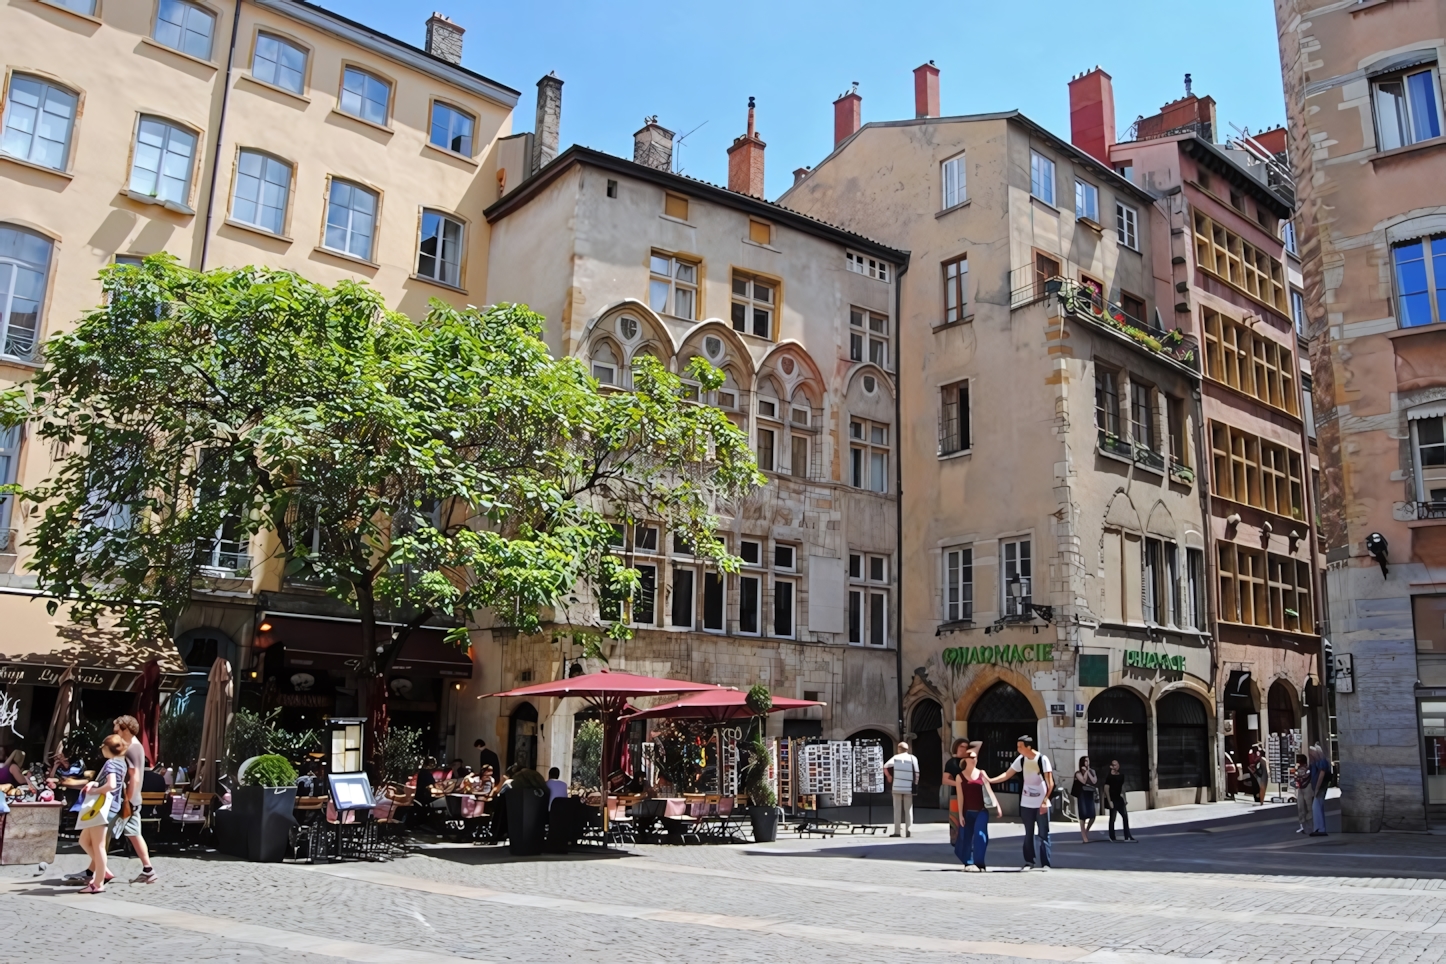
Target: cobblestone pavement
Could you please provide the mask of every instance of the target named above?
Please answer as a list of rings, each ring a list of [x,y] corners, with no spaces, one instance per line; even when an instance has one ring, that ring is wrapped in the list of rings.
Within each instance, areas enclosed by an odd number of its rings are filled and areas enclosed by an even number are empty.
[[[58,886],[59,876],[84,864],[80,853],[64,853],[52,868],[0,867],[0,943],[13,959],[69,961],[274,961],[321,964],[355,961],[418,964],[461,960],[507,962],[798,961],[1081,961],[1093,964],[1149,964],[1164,961],[1436,962],[1446,956],[1446,837],[1419,835],[1310,838],[1294,834],[1294,807],[1257,810],[1231,804],[1139,814],[1136,844],[1080,843],[1077,829],[1056,825],[1053,872],[1019,872],[1019,827],[999,825],[990,847],[990,874],[963,874],[948,847],[945,826],[920,826],[912,838],[783,839],[772,845],[689,847],[634,846],[627,855],[581,855],[513,861],[503,848],[436,845],[385,863],[248,864],[213,854],[157,857],[163,880],[151,886],[113,882],[103,896],[86,896]],[[137,861],[123,860],[114,868],[122,879],[137,872]]]

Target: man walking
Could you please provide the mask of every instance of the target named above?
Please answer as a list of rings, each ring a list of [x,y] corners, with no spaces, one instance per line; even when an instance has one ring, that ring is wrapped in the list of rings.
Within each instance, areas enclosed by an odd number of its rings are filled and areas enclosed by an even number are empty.
[[[1110,809],[1108,828],[1110,841],[1115,841],[1115,821],[1117,813],[1123,824],[1123,839],[1132,843],[1136,839],[1132,836],[1129,825],[1126,791],[1124,789],[1124,777],[1118,760],[1111,760],[1109,771],[1104,780],[1106,804]]]
[[[1022,773],[1023,785],[1020,800],[1020,814],[1025,832],[1023,846],[1024,864],[1022,869],[1026,871],[1033,869],[1035,858],[1035,835],[1037,830],[1039,837],[1040,870],[1049,871],[1051,864],[1051,845],[1049,823],[1050,798],[1054,789],[1052,766],[1046,756],[1034,749],[1034,738],[1026,733],[1017,739],[1017,757],[1008,770],[998,776],[990,778],[990,784],[1005,782],[1015,773]]]
[[[142,865],[141,873],[132,882],[153,883],[159,878],[152,867],[147,845],[142,835],[141,820],[142,786],[146,765],[144,749],[138,738],[141,724],[132,716],[123,714],[113,721],[114,734],[129,742],[125,755],[127,767],[126,790],[125,800],[129,803],[130,816],[119,819],[121,831],[113,835],[127,837]]]
[[[911,837],[912,817],[912,798],[919,771],[919,763],[916,757],[909,752],[909,743],[900,741],[898,745],[898,752],[884,764],[886,779],[891,783],[893,804],[893,831],[890,837],[899,837],[901,820],[904,828],[904,836]]]
[[[479,752],[479,764],[477,772],[481,773],[484,767],[491,766],[494,777],[500,780],[503,770],[498,756],[495,752],[488,748],[485,740],[479,738],[474,742],[474,746]]]

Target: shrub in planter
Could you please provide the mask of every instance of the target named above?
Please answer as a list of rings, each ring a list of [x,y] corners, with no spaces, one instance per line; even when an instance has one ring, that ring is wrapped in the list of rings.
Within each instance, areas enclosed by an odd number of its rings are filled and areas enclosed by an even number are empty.
[[[246,770],[242,782],[242,786],[273,787],[294,787],[297,779],[297,773],[286,758],[277,754],[265,754],[256,758]]]
[[[773,842],[776,838],[778,812],[776,796],[767,776],[771,760],[764,734],[766,715],[771,708],[771,695],[765,686],[758,684],[750,688],[746,701],[754,716],[748,743],[750,761],[743,775],[743,784],[751,805],[749,813],[756,842]]]
[[[284,857],[289,841],[290,830],[297,825],[293,815],[295,803],[297,774],[289,762],[281,755],[270,754],[257,757],[246,767],[241,786],[233,790],[232,837],[236,845],[229,851],[253,861],[278,862]]]

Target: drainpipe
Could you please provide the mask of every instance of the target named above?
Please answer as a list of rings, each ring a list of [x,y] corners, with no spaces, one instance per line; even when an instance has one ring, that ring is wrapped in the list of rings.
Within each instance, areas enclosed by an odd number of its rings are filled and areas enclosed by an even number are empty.
[[[894,361],[895,367],[894,404],[896,448],[896,564],[894,568],[897,594],[896,617],[896,684],[898,739],[904,739],[906,733],[904,717],[904,692],[902,643],[903,627],[903,575],[904,568],[903,515],[903,485],[902,462],[904,450],[901,411],[903,362],[901,355],[901,297],[903,278],[909,268],[906,260],[896,271],[895,280],[894,337]]]
[[[223,83],[221,106],[212,149],[213,159],[211,169],[206,212],[198,270],[205,271],[216,195],[216,183],[221,157],[220,152],[223,141],[224,127],[228,107],[241,10],[244,0],[234,0],[235,4],[232,28]]]

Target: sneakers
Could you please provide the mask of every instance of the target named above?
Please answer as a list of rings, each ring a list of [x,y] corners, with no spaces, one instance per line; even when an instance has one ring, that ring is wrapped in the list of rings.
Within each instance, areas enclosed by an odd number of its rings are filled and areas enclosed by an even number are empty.
[[[1028,872],[1034,869],[1032,864],[1024,864],[1021,869],[1021,872]]]
[[[913,832],[909,831],[905,831],[905,837],[911,838]]]
[[[901,834],[897,832],[894,832],[889,835],[892,838],[897,838],[901,836]]]
[[[142,869],[139,875],[130,882],[132,883],[152,884],[158,880],[158,875],[153,868],[149,869]]]
[[[1042,872],[1048,872],[1052,869],[1050,865],[1045,864],[1038,869]]]

